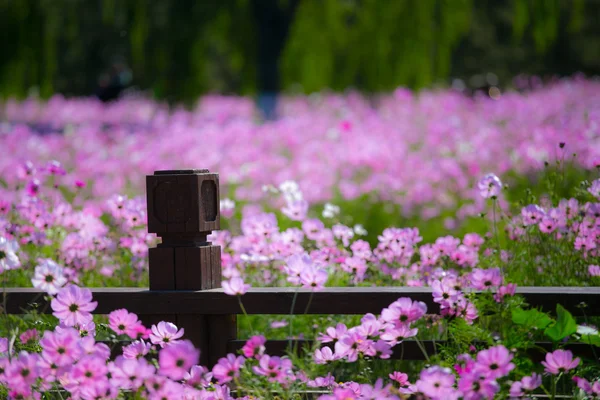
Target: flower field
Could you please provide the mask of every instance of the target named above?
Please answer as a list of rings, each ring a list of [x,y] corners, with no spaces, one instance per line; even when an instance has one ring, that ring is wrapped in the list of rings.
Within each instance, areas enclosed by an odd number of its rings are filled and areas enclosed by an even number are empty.
[[[202,399],[259,398],[300,399],[307,392],[320,399],[450,399],[600,397],[600,310],[589,308],[540,310],[530,306],[515,290],[520,286],[600,286],[600,81],[571,79],[523,92],[507,92],[498,98],[468,97],[450,90],[411,92],[403,89],[369,98],[356,93],[284,98],[278,120],[261,124],[250,98],[206,96],[191,110],[134,98],[106,104],[87,99],[9,100],[0,105],[0,272],[4,287],[35,287],[48,297],[51,315],[33,307],[22,315],[6,314],[6,289],[0,327],[0,398],[30,399]],[[213,232],[208,239],[222,248],[223,292],[239,299],[238,337],[250,338],[240,353],[221,358],[216,365],[198,365],[202,349],[195,348],[184,330],[167,320],[147,327],[125,305],[107,315],[92,314],[98,305],[88,287],[148,287],[148,249],[160,241],[147,231],[145,176],[159,169],[206,168],[221,175],[221,230]],[[325,287],[388,286],[429,287],[440,312],[433,312],[422,302],[403,296],[376,313],[359,316],[311,315],[245,315],[244,295],[255,287],[291,287],[317,293]],[[266,354],[266,339],[315,339],[311,348],[283,356]],[[402,342],[416,343],[423,352],[423,361],[410,362],[392,354]],[[424,340],[445,343],[433,353],[426,351]],[[578,355],[571,344],[590,350]]]

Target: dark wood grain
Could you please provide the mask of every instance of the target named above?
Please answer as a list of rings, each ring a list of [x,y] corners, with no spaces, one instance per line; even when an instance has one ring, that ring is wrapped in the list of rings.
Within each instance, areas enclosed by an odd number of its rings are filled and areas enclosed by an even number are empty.
[[[116,308],[126,307],[139,315],[158,313],[201,314],[210,315],[241,314],[237,298],[225,294],[221,288],[201,291],[170,291],[166,290],[152,291],[142,288],[93,288],[94,299],[99,303],[95,313],[105,314]],[[307,314],[354,314],[377,313],[402,296],[425,302],[429,313],[438,313],[439,307],[433,301],[430,288],[397,287],[331,287],[315,293]],[[584,301],[588,306],[585,310],[585,315],[600,315],[600,287],[575,288],[571,287],[558,288],[554,287],[541,288],[533,287],[522,287],[517,290],[532,306],[554,311],[557,304],[561,304],[575,315],[583,315],[579,304]],[[294,313],[303,313],[311,294],[308,290],[292,288],[252,288],[241,298],[249,314],[289,314],[294,293],[298,292]],[[36,301],[40,304],[40,291],[32,288],[7,288],[7,309],[9,313],[17,314],[31,302]]]

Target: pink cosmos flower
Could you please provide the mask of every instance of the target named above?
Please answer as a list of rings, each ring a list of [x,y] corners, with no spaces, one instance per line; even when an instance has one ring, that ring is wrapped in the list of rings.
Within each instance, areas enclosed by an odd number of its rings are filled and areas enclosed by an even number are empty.
[[[450,369],[437,366],[433,366],[421,371],[420,378],[415,384],[417,390],[427,396],[433,399],[457,399],[458,395],[454,387],[455,378]]]
[[[590,276],[596,277],[600,276],[600,266],[596,265],[590,265],[588,268],[588,272]]]
[[[198,365],[193,365],[189,373],[184,376],[185,384],[196,387],[205,387],[209,385],[212,379],[213,374],[206,367]]]
[[[501,285],[503,281],[503,277],[501,272],[499,268],[493,268],[485,269],[475,268],[471,273],[469,277],[471,284],[475,289],[480,290],[487,290]]]
[[[500,286],[494,295],[495,302],[502,303],[507,297],[511,297],[515,295],[517,285],[512,283],[502,286]]]
[[[335,383],[335,378],[330,374],[332,373],[329,373],[325,376],[319,376],[314,378],[316,379],[312,380],[308,380],[306,383],[308,387],[330,387],[334,385]]]
[[[179,341],[163,348],[159,353],[159,373],[168,377],[174,380],[181,380],[190,369],[194,365],[198,363],[200,355],[200,351],[194,347],[191,341],[187,340]]]
[[[38,339],[38,331],[35,329],[29,329],[22,333],[19,337],[21,343],[26,344],[33,342]]]
[[[123,347],[123,357],[129,359],[144,357],[149,351],[152,347],[151,343],[147,343],[142,340],[137,340],[128,345]]]
[[[542,384],[542,377],[534,372],[531,376],[526,376],[521,379],[521,381],[513,382],[510,388],[509,392],[511,397],[521,397],[527,394],[531,393]]]
[[[109,315],[109,326],[113,331],[119,335],[125,334],[132,338],[136,338],[137,334],[135,329],[139,322],[137,315],[133,313],[129,313],[126,309],[119,309],[112,311]]]
[[[539,206],[534,204],[530,204],[522,209],[521,214],[523,218],[523,224],[526,226],[538,224],[544,217],[546,215],[544,210]]]
[[[63,268],[50,259],[39,259],[40,264],[35,269],[34,275],[31,280],[34,287],[38,289],[42,290],[51,295],[57,294],[59,290],[67,281],[63,271]]]
[[[600,179],[597,179],[593,181],[590,187],[589,189],[588,187],[588,192],[592,194],[596,199],[600,199]]]
[[[427,307],[425,303],[421,302],[414,302],[409,298],[404,297],[399,299],[392,303],[389,307],[382,310],[381,317],[383,321],[398,325],[411,323],[421,318],[427,312]]]
[[[325,347],[318,349],[316,349],[314,355],[313,354],[313,359],[316,364],[325,364],[329,362],[333,361],[337,359],[337,357],[333,352],[330,347],[325,346]]]
[[[257,335],[251,337],[245,344],[242,349],[242,352],[246,358],[250,358],[255,357],[257,358],[264,353],[265,349],[266,338],[261,335]]]
[[[27,183],[26,188],[26,192],[29,196],[33,197],[37,196],[38,193],[41,185],[41,183],[38,179],[34,178]]]
[[[507,374],[516,367],[511,361],[513,356],[506,347],[499,345],[479,352],[476,359],[477,362],[475,366],[475,370],[482,375],[489,378],[496,379],[507,375]]]
[[[557,375],[571,370],[577,367],[580,363],[580,359],[578,358],[573,359],[573,355],[571,351],[567,350],[563,350],[559,349],[551,353],[547,353],[546,356],[545,361],[541,361],[545,368],[545,371],[551,374]]]
[[[109,368],[111,375],[110,382],[116,387],[123,389],[129,389],[135,391],[139,389],[143,384],[145,380],[151,378],[155,373],[155,367],[149,363],[145,358],[139,358],[129,359],[122,356],[118,356],[113,363],[110,364]]]
[[[231,381],[235,378],[239,377],[241,366],[245,363],[245,358],[241,356],[236,357],[234,354],[229,354],[225,357],[219,359],[218,363],[214,366],[212,371],[214,377],[220,385]]]
[[[327,327],[325,334],[321,333],[318,338],[319,342],[326,343],[333,342],[338,340],[342,337],[346,335],[348,329],[345,324],[339,323],[335,327]]]
[[[436,280],[431,283],[432,292],[433,298],[436,303],[440,303],[444,302],[448,303],[453,301],[457,298],[459,293],[456,289],[454,280],[444,278],[440,281],[441,280]]]
[[[543,219],[539,222],[538,226],[541,232],[546,233],[550,233],[554,231],[558,226],[557,221],[549,216],[546,216],[542,218]]]
[[[282,213],[292,220],[295,221],[302,221],[305,219],[308,212],[309,205],[307,201],[303,199],[298,200],[288,200],[286,206],[281,209]]]
[[[290,359],[286,358],[282,358],[275,356],[270,356],[265,354],[260,357],[258,366],[254,366],[253,370],[257,375],[261,375],[267,377],[268,381],[273,382],[284,383],[293,378],[292,367],[292,363]]]
[[[78,342],[82,339],[81,338],[77,330],[70,328],[66,328],[62,330],[54,332],[50,331],[45,331],[40,343],[42,350],[42,357],[48,361],[59,366],[63,366],[73,364],[80,356],[82,352]]]
[[[407,324],[402,324],[398,325],[387,325],[381,335],[381,339],[387,341],[390,345],[394,346],[402,342],[406,339],[416,336],[418,332],[418,328],[412,328]]]
[[[478,183],[478,188],[482,197],[485,198],[493,198],[497,197],[500,193],[502,189],[502,183],[498,177],[494,173],[489,173],[482,178]]]
[[[308,288],[314,291],[322,290],[328,278],[327,272],[323,269],[319,268],[313,264],[304,268],[300,274],[300,282],[304,288]]]
[[[472,372],[461,375],[457,385],[464,399],[493,399],[495,395],[500,389],[500,385],[492,378],[485,375],[481,375],[476,372]]]
[[[238,277],[233,277],[228,280],[222,281],[222,286],[224,293],[232,296],[243,295],[247,292],[250,287],[250,284],[245,284],[242,278]]]
[[[348,388],[334,388],[332,395],[324,395],[319,397],[318,400],[353,400],[359,398],[354,391]]]
[[[74,365],[72,372],[72,378],[80,385],[87,385],[94,386],[103,380],[106,380],[108,370],[105,359],[91,355],[87,355],[80,359],[78,363]]]
[[[110,357],[111,352],[109,347],[104,343],[96,342],[93,337],[87,336],[86,337],[82,337],[78,343],[80,347],[84,354],[92,356],[106,360]]]
[[[39,375],[39,368],[38,366],[40,358],[39,354],[29,354],[23,351],[16,357],[12,359],[5,372],[6,381],[10,386],[8,387],[16,389],[20,387],[31,387],[35,382]]]
[[[301,282],[300,276],[303,271],[313,266],[311,258],[308,254],[304,253],[305,254],[296,254],[289,257],[285,266],[284,267],[284,271],[288,276],[287,281],[295,285],[299,285]]]
[[[51,306],[53,310],[53,315],[57,317],[63,323],[68,326],[83,325],[92,321],[92,317],[91,312],[97,307],[97,302],[92,302],[92,295],[90,290],[86,288],[82,289],[75,285],[70,285],[61,289],[56,297],[51,302]]]
[[[277,329],[282,328],[288,326],[288,322],[284,320],[280,321],[275,321],[271,322],[270,327],[274,329]]]
[[[154,344],[160,345],[162,347],[175,343],[182,337],[184,333],[184,329],[182,328],[178,330],[177,326],[169,322],[162,321],[157,324],[151,327],[150,341]]]

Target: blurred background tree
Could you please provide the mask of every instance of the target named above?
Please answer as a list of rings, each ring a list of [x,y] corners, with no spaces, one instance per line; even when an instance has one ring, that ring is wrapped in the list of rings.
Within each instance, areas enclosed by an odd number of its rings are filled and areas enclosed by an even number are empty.
[[[453,77],[468,80],[475,74],[492,73],[506,86],[516,74],[569,75],[579,71],[589,75],[600,73],[600,0],[221,0],[217,1],[173,0],[0,0],[0,24],[4,33],[0,47],[0,96],[26,97],[34,87],[43,98],[58,92],[68,95],[89,95],[96,92],[100,82],[111,81],[110,73],[128,66],[134,87],[149,91],[155,97],[172,101],[193,101],[198,95],[208,92],[247,94],[279,89],[309,93],[327,88],[341,90],[351,87],[368,92],[390,90],[399,86],[418,88],[434,85],[448,85]]]

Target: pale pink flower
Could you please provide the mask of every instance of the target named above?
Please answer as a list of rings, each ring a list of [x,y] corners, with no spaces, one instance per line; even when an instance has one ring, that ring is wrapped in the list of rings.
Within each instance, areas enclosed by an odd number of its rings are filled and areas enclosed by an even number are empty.
[[[247,292],[250,287],[250,284],[245,284],[242,278],[238,277],[233,277],[228,280],[222,281],[222,286],[224,293],[232,296],[243,295]]]
[[[151,327],[150,340],[153,344],[156,344],[164,347],[170,344],[177,342],[177,339],[181,338],[184,333],[184,329],[182,328],[178,330],[177,326],[169,322],[162,321],[157,324]]]
[[[485,198],[493,198],[498,197],[502,189],[502,183],[498,177],[494,173],[489,173],[482,178],[478,183],[478,188],[482,197]]]

